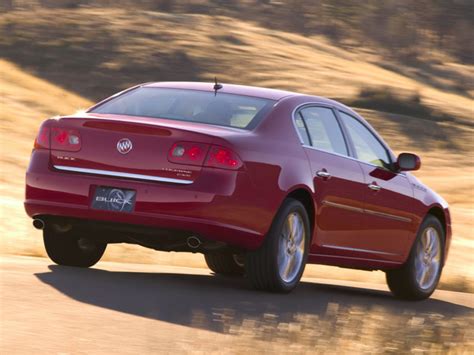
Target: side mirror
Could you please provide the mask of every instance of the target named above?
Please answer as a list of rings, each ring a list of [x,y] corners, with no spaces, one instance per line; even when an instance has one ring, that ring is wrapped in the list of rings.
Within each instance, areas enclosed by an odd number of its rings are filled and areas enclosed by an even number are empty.
[[[397,161],[397,165],[400,171],[412,171],[417,170],[421,167],[421,162],[420,158],[416,155],[411,153],[402,153],[398,156]]]

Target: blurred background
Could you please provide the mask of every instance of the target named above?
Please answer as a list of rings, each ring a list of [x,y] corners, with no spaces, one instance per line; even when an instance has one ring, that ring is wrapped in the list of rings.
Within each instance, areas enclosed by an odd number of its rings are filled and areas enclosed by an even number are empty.
[[[23,208],[24,175],[35,136],[41,121],[53,115],[72,113],[127,87],[143,82],[172,80],[212,81],[216,75],[220,82],[279,88],[329,97],[355,107],[384,137],[395,152],[410,151],[422,156],[422,169],[415,174],[444,197],[452,207],[454,236],[450,254],[440,285],[441,289],[474,293],[474,41],[474,5],[472,0],[372,0],[361,2],[345,0],[76,0],[0,0],[0,190],[0,254],[45,256],[40,233],[32,228]],[[115,261],[205,267],[202,255],[162,253],[128,245],[113,245],[106,252],[105,259]],[[307,268],[306,276],[384,283],[384,273],[356,271],[313,265]]]
[[[415,174],[442,195],[451,205],[453,213],[454,242],[440,287],[453,290],[474,291],[474,150],[474,53],[473,32],[474,6],[472,0],[393,0],[357,2],[346,0],[235,0],[231,1],[211,0],[94,0],[0,0],[0,29],[1,209],[0,242],[1,252],[45,256],[40,233],[32,229],[22,207],[25,171],[39,123],[53,115],[72,113],[127,87],[143,82],[168,80],[211,81],[216,76],[222,82],[278,88],[334,98],[354,107],[375,126],[395,151],[413,151],[422,157],[422,169]],[[201,255],[160,253],[133,246],[114,245],[106,253],[107,260],[200,266],[205,266]],[[306,273],[324,277],[383,281],[383,274],[310,266]]]

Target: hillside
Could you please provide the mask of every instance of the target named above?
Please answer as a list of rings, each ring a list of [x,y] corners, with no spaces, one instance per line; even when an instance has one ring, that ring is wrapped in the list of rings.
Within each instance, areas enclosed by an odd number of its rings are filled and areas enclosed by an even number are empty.
[[[115,90],[140,82],[170,80],[210,80],[217,76],[220,81],[271,87],[275,87],[348,100],[356,98],[360,89],[365,87],[390,88],[402,95],[419,93],[422,104],[456,117],[472,119],[473,67],[454,62],[450,57],[438,54],[418,68],[403,66],[363,46],[341,48],[334,45],[324,36],[305,36],[291,32],[272,30],[252,22],[240,21],[224,16],[212,16],[200,14],[169,14],[152,11],[137,10],[133,12],[108,8],[79,8],[74,10],[44,9],[7,12],[0,17],[0,56],[36,73],[43,78],[91,100],[106,96]],[[461,83],[472,83],[464,90],[459,91]]]
[[[44,255],[39,233],[33,230],[22,208],[24,174],[36,131],[41,121],[51,115],[71,113],[123,88],[141,82],[160,80],[211,80],[216,74],[220,81],[280,88],[337,98],[349,103],[361,101],[361,89],[368,88],[380,93],[395,93],[400,101],[419,106],[422,117],[383,112],[384,106],[375,94],[364,107],[377,106],[381,111],[366,109],[359,110],[376,128],[396,151],[412,151],[422,156],[423,166],[418,176],[445,197],[452,206],[455,234],[452,251],[442,283],[444,288],[473,290],[474,221],[473,106],[472,90],[459,91],[458,81],[473,82],[473,67],[455,62],[448,56],[437,58],[430,67],[414,69],[385,60],[369,48],[359,47],[341,49],[322,36],[305,36],[292,32],[270,30],[250,21],[234,20],[224,16],[213,17],[201,14],[185,14],[173,15],[143,10],[132,12],[115,9],[80,8],[72,10],[56,9],[29,11],[13,11],[0,15],[0,79],[1,199],[0,252]],[[105,257],[110,260],[153,262],[204,266],[201,256],[157,253],[129,246],[112,246]],[[307,272],[320,276],[383,281],[383,274],[352,271],[313,266]],[[419,99],[410,102],[412,95]]]

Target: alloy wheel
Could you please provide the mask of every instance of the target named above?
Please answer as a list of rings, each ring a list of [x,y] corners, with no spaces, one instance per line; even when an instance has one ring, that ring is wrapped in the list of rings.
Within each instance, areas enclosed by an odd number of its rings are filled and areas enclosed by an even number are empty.
[[[430,289],[436,281],[441,267],[441,243],[438,231],[434,227],[429,227],[424,230],[416,249],[415,264],[416,281],[419,287],[424,290]]]
[[[298,274],[303,264],[304,253],[304,249],[306,234],[303,220],[300,214],[296,212],[292,212],[287,217],[280,236],[278,248],[278,268],[280,277],[284,282],[289,283],[293,281]]]

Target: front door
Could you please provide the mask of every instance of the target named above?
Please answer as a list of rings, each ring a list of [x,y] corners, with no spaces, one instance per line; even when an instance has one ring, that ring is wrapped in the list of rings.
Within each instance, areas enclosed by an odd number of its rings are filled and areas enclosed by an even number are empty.
[[[340,111],[340,116],[349,134],[356,155],[364,172],[364,177],[366,185],[364,200],[364,224],[360,248],[370,251],[380,259],[395,261],[403,261],[417,227],[415,216],[412,210],[414,196],[413,189],[405,174],[394,172],[391,155],[385,146],[366,125],[356,118]]]

